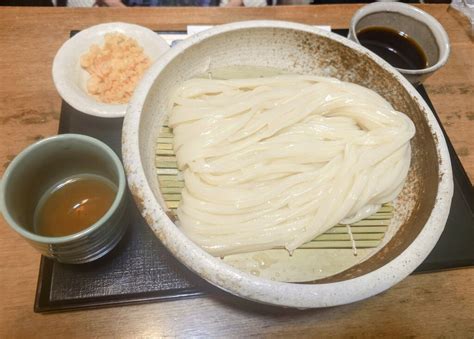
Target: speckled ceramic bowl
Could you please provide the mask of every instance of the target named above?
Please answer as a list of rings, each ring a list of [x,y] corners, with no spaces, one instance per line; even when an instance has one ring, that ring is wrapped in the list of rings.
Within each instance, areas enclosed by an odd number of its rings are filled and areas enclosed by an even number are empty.
[[[449,212],[453,188],[450,160],[443,135],[433,114],[418,93],[406,79],[380,58],[359,45],[337,35],[308,26],[294,23],[273,21],[250,21],[219,26],[186,39],[161,57],[140,83],[128,107],[123,130],[123,157],[131,191],[142,214],[159,239],[186,266],[211,283],[240,297],[269,304],[303,308],[332,306],[357,301],[380,293],[402,280],[420,264],[433,248],[442,232]],[[417,132],[412,141],[411,169],[403,191],[394,203],[395,213],[383,243],[362,260],[333,274],[306,280],[298,284],[278,281],[253,275],[244,269],[208,254],[186,237],[168,216],[160,190],[155,167],[155,144],[161,126],[166,117],[170,91],[173,86],[207,70],[235,65],[268,66],[295,73],[325,75],[360,84],[376,91],[386,98],[395,108],[408,114],[416,125]],[[300,266],[301,270],[316,269]]]

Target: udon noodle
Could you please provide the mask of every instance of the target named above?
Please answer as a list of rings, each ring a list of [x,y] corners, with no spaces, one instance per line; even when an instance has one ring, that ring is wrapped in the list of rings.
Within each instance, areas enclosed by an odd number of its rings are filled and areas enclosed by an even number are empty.
[[[351,224],[376,212],[383,203],[393,200],[401,190],[410,165],[410,140],[416,131],[413,123],[406,115],[393,109],[385,99],[370,89],[331,78],[311,76],[283,75],[274,77],[228,80],[192,79],[184,82],[175,91],[170,104],[169,126],[174,130],[174,146],[178,167],[183,173],[185,185],[177,212],[181,229],[196,243],[211,254],[218,256],[281,247],[292,251],[338,223]]]

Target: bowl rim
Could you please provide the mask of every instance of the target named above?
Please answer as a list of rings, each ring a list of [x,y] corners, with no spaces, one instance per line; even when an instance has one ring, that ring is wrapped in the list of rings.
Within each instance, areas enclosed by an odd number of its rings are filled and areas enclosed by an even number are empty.
[[[453,189],[451,165],[446,143],[439,124],[428,106],[410,83],[391,66],[378,56],[359,45],[334,33],[303,24],[282,21],[264,20],[236,22],[215,27],[192,36],[167,52],[151,68],[142,80],[134,94],[127,109],[122,132],[122,153],[129,186],[140,211],[155,234],[174,256],[191,270],[212,284],[239,297],[268,304],[301,308],[329,307],[354,302],[377,294],[391,287],[409,275],[430,253],[443,231],[449,212]],[[259,28],[275,28],[301,31],[328,38],[366,55],[393,76],[409,93],[424,113],[426,121],[438,142],[436,146],[439,162],[439,185],[434,207],[425,225],[418,236],[401,254],[385,265],[364,275],[339,282],[315,284],[302,284],[279,282],[257,277],[232,267],[207,253],[183,234],[169,218],[154,196],[144,173],[139,145],[140,118],[148,93],[157,77],[173,59],[195,44],[218,35],[234,31]]]
[[[127,34],[127,32],[135,32],[146,36],[151,40],[155,41],[156,47],[164,53],[170,48],[167,42],[155,32],[145,27],[134,24],[119,22],[112,22],[92,26],[82,30],[64,42],[57,52],[53,60],[52,73],[53,81],[58,92],[63,100],[80,112],[90,115],[105,118],[119,118],[124,116],[127,108],[127,104],[109,104],[100,102],[85,93],[87,97],[78,93],[77,87],[67,75],[66,69],[71,66],[71,58],[67,55],[72,51],[77,50],[78,46],[82,46],[84,40],[88,40],[94,36],[100,37],[109,32],[118,31]],[[80,58],[80,54],[74,57]]]

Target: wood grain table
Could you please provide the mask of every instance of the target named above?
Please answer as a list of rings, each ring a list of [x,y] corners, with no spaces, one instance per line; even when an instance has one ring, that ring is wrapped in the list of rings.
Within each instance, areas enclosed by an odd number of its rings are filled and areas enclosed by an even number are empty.
[[[0,219],[0,337],[59,337],[112,336],[116,337],[157,336],[211,336],[216,337],[261,335],[296,336],[377,336],[381,335],[440,336],[474,337],[474,268],[411,276],[387,292],[358,303],[334,308],[302,311],[260,306],[239,301],[224,294],[217,296],[133,306],[43,315],[32,313],[40,257]],[[51,67],[54,55],[71,31],[104,22],[121,21],[140,24],[155,30],[184,30],[187,24],[217,24],[248,19],[279,19],[311,24],[326,24],[336,28],[345,28],[358,5],[307,6],[256,9],[142,8],[113,9],[109,8],[81,9],[37,8],[0,8],[0,175],[14,157],[26,146],[45,137],[56,134],[60,109],[60,98],[55,90],[51,76]],[[448,64],[426,82],[426,88],[446,130],[472,182],[474,178],[474,47],[468,20],[445,5],[420,5],[442,23],[450,36],[452,51]]]

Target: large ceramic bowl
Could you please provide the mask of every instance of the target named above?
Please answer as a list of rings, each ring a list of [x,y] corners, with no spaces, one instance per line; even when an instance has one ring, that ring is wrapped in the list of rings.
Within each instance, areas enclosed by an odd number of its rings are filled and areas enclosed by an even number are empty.
[[[332,306],[352,302],[375,295],[393,286],[412,272],[426,257],[433,248],[443,230],[449,212],[453,188],[451,167],[445,140],[435,117],[418,93],[402,76],[383,60],[362,47],[337,35],[301,24],[273,21],[250,21],[219,26],[186,39],[161,57],[146,75],[137,89],[128,107],[123,130],[123,157],[130,188],[139,209],[156,235],[172,254],[194,272],[211,283],[240,297],[269,304],[303,308]],[[411,168],[403,191],[394,203],[395,213],[384,241],[361,260],[346,267],[341,271],[296,283],[277,281],[271,278],[253,275],[243,266],[211,256],[186,237],[169,217],[160,189],[155,167],[155,146],[160,128],[166,118],[171,87],[208,70],[234,65],[269,66],[293,73],[325,75],[360,84],[376,91],[384,97],[397,109],[405,113],[414,121],[417,131],[412,141]],[[315,270],[316,261],[331,262],[329,255],[316,260],[312,257],[292,265],[302,270]],[[334,252],[330,255],[337,257],[339,252]]]

